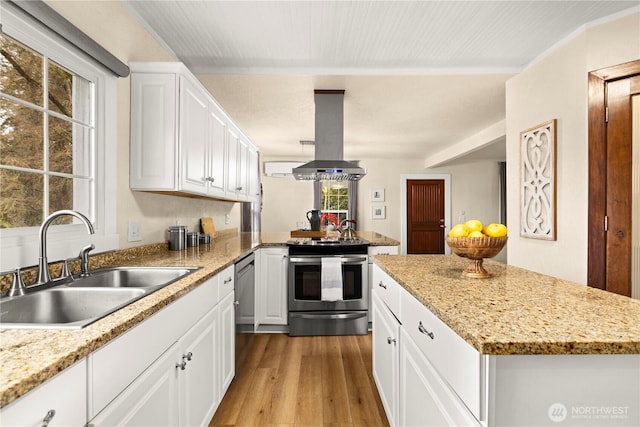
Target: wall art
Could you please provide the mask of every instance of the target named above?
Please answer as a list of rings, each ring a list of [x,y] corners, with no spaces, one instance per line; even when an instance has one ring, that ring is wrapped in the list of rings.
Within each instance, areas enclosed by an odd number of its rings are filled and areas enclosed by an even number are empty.
[[[372,190],[371,195],[371,201],[374,202],[384,202],[385,200],[385,192],[384,188],[376,188]]]
[[[555,178],[556,172],[556,118],[520,133],[521,172],[520,235],[529,238],[549,240],[556,240],[556,182]]]
[[[385,219],[386,217],[386,207],[384,206],[373,206],[372,209],[372,219]]]

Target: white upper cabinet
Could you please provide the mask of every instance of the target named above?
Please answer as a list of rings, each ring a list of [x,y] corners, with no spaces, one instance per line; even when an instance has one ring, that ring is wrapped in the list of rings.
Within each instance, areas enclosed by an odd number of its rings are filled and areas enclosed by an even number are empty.
[[[249,168],[258,168],[257,162],[252,162],[250,152],[258,153],[255,147],[196,78],[181,63],[131,63],[131,115],[130,188],[134,190],[180,193],[236,201],[257,201],[257,193],[250,193],[251,189],[259,188],[259,172]],[[257,182],[249,182],[250,177]]]

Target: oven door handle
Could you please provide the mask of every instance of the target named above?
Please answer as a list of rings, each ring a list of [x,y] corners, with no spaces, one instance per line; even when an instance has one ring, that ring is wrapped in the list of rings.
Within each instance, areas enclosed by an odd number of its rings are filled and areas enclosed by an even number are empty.
[[[354,319],[363,317],[368,315],[366,311],[364,312],[342,313],[333,314],[315,313],[296,313],[295,317],[307,319]]]
[[[290,257],[289,261],[290,263],[307,264],[320,264],[320,260],[321,256],[315,256],[311,257]],[[359,257],[341,256],[340,259],[343,264],[362,263],[367,262],[367,257]]]

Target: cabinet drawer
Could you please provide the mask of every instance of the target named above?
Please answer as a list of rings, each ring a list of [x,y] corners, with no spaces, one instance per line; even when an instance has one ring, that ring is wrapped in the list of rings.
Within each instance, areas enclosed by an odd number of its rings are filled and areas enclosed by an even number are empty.
[[[231,265],[218,274],[219,279],[220,283],[218,288],[219,290],[217,302],[221,301],[226,296],[234,291],[235,282],[234,277],[234,265]]]
[[[85,424],[87,419],[84,404],[86,400],[86,363],[83,359],[55,376],[12,403],[0,410],[0,426],[10,426],[39,427],[43,425],[43,420],[51,409],[55,412],[50,419],[49,426],[81,426]]]
[[[217,291],[214,277],[181,298],[166,307],[110,343],[88,356],[89,392],[88,401],[89,419],[98,413],[187,331],[196,321],[204,316],[217,302]]]
[[[374,264],[373,266],[372,279],[372,290],[375,291],[384,303],[398,319],[402,322],[400,318],[400,302],[401,286],[378,266]]]
[[[437,371],[458,395],[476,418],[480,419],[480,404],[481,356],[475,349],[459,336],[421,303],[407,292],[403,292],[401,298],[403,321],[403,326],[422,353],[426,356]]]

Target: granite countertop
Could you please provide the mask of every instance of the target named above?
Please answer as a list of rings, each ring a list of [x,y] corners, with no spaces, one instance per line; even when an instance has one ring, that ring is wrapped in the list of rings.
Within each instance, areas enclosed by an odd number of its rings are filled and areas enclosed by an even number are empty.
[[[290,238],[290,232],[223,233],[210,245],[202,245],[181,251],[168,251],[166,243],[146,246],[91,256],[91,269],[114,266],[197,266],[202,268],[186,277],[84,328],[72,330],[50,329],[2,329],[0,324],[0,409],[133,327],[258,247],[284,246]],[[357,234],[370,241],[371,246],[386,245],[398,245],[397,241],[377,233],[364,231]],[[27,271],[23,277],[35,276],[34,271]]]
[[[551,354],[640,354],[640,301],[490,260],[484,260],[484,267],[493,276],[487,279],[462,278],[461,273],[470,261],[454,255],[376,255],[373,260],[402,286],[465,340],[482,354],[498,355]]]

